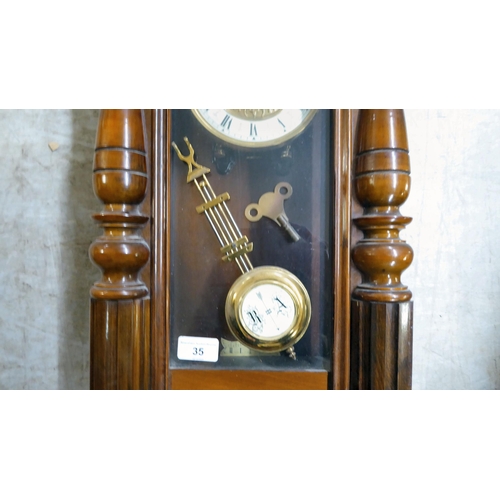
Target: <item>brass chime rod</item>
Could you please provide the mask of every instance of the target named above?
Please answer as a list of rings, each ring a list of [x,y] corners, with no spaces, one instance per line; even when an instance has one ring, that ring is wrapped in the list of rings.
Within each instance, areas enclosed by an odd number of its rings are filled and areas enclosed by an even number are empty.
[[[204,210],[207,218],[219,242],[223,248],[229,247],[234,250],[241,249],[241,244],[238,246],[237,242],[242,240],[243,237],[230,212],[224,200]],[[200,183],[197,178],[194,181],[203,199],[203,201],[207,204],[218,199],[205,175],[204,174]],[[253,267],[246,253],[233,259],[237,264],[242,274],[250,271]]]

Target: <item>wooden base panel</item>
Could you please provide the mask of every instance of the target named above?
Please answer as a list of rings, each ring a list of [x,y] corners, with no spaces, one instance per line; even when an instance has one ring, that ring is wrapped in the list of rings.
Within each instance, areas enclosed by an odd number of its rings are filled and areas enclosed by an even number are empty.
[[[179,390],[326,390],[328,382],[328,372],[286,372],[218,370],[171,370],[169,376],[169,388]]]

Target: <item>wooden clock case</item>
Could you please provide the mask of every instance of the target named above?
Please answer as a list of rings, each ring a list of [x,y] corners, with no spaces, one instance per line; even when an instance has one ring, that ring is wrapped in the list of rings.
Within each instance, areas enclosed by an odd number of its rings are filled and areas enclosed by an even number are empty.
[[[332,129],[330,141],[333,251],[331,308],[333,312],[330,369],[322,371],[220,369],[216,370],[172,368],[170,347],[172,290],[170,245],[172,240],[171,171],[173,160],[171,110],[102,110],[99,119],[93,175],[95,194],[103,204],[103,211],[93,216],[104,232],[90,247],[90,257],[103,274],[91,289],[91,309],[90,386],[95,389],[411,389],[412,361],[412,294],[401,282],[401,274],[412,263],[413,249],[398,236],[412,218],[401,215],[399,208],[408,198],[410,187],[410,164],[404,114],[402,110],[330,110]]]

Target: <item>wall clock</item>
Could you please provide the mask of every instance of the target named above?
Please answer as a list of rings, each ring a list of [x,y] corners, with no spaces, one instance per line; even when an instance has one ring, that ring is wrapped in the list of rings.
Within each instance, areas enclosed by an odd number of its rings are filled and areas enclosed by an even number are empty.
[[[400,110],[232,110],[195,109],[191,110],[103,110],[100,117],[94,166],[94,189],[104,208],[95,218],[104,230],[90,248],[91,259],[102,269],[102,278],[91,288],[91,388],[198,389],[221,388],[314,389],[411,388],[411,293],[401,282],[401,273],[411,264],[412,250],[398,235],[411,220],[398,212],[409,193],[409,165],[404,113]]]

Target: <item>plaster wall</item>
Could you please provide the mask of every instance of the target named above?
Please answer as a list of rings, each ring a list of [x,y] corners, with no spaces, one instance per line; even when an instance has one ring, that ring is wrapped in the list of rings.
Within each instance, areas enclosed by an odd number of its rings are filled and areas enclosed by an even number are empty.
[[[89,384],[89,288],[99,275],[88,259],[88,246],[100,232],[91,220],[91,214],[101,208],[93,195],[91,170],[98,112],[94,110],[1,110],[0,115],[0,167],[2,174],[0,189],[0,291],[0,389],[87,389]],[[500,110],[406,110],[412,168],[412,188],[409,200],[402,208],[402,213],[415,218],[403,235],[415,250],[414,264],[403,276],[403,282],[413,290],[415,303],[413,381],[414,389],[500,389],[500,310],[497,306],[500,293],[498,213],[500,209]],[[55,141],[60,146],[53,151],[48,146]]]
[[[91,213],[98,209],[98,203],[93,194],[91,172],[98,112],[93,110],[1,110],[0,115],[0,167],[2,174],[0,189],[0,291],[0,389],[86,389],[89,385],[89,337],[89,285],[98,275],[88,259],[88,246],[98,232],[91,219]],[[60,146],[53,152],[47,145],[53,141]]]
[[[414,389],[500,389],[500,244],[499,224],[500,204],[500,110],[405,110],[412,163],[412,189],[409,200],[402,208],[402,213],[415,217],[404,233],[414,250],[416,256],[412,267],[402,276],[414,293]]]

